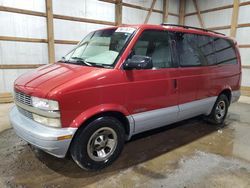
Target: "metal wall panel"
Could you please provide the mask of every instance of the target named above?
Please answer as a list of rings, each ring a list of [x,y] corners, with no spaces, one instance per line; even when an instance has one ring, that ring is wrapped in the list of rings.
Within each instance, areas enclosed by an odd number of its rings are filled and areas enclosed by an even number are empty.
[[[242,84],[240,85],[244,86],[248,86],[249,88],[250,84],[250,69],[243,69],[242,72]]]
[[[240,48],[241,60],[243,65],[247,65],[250,66],[250,49],[248,48]]]
[[[179,14],[179,0],[169,0],[169,11],[172,13]]]
[[[57,61],[59,60],[73,49],[76,45],[60,44],[56,44],[55,47],[55,60]]]
[[[162,23],[162,14],[158,13],[152,12],[148,22],[148,24],[157,24],[157,25]]]
[[[45,4],[45,0],[0,0],[0,5],[3,6],[17,8],[36,11],[42,12],[44,12],[46,11]]]
[[[66,0],[53,0],[53,8],[54,14],[66,15],[68,16],[81,17],[94,19],[98,20],[113,21],[116,19],[114,17],[115,13],[115,5],[110,3],[101,2],[97,0],[76,0],[72,1]]]
[[[150,8],[152,3],[152,0],[136,0],[138,1],[132,0],[123,0],[124,3],[128,3],[131,4],[145,7]],[[162,0],[157,0],[155,4],[154,9],[162,10],[162,6],[163,2]]]
[[[107,27],[111,27],[107,25],[101,25],[97,24],[87,23],[72,21],[64,20],[54,19],[54,35],[55,39],[66,40],[75,40],[79,41],[80,40],[91,31],[102,28]]]
[[[177,24],[178,24],[179,18],[178,17],[169,15],[168,18],[168,23]]]
[[[244,23],[249,23],[250,21],[250,5],[246,5],[248,6],[241,6],[239,10],[239,14],[238,21],[239,24]]]
[[[197,27],[201,27],[199,23],[199,21],[197,15],[191,15],[193,16],[189,16],[185,17],[185,25]]]
[[[186,0],[186,6],[185,13],[190,13],[195,12],[195,8],[193,2],[193,0]],[[187,16],[186,18],[188,18]]]
[[[47,64],[48,62],[48,55],[47,44],[45,43],[34,43],[22,42],[4,41],[0,41],[0,65],[3,64]]]
[[[238,28],[237,31],[236,38],[239,44],[250,44],[250,36],[249,38],[250,28],[248,27],[244,28]]]
[[[17,37],[36,38],[47,38],[47,33],[46,18],[42,17],[33,16],[20,14],[4,12],[0,12],[0,24],[1,22],[0,36],[13,36]]]
[[[226,29],[222,30],[218,30],[218,32],[225,34],[227,36],[231,35],[230,34],[230,29]]]
[[[11,70],[0,70],[0,77],[3,77],[0,80],[0,93],[5,92],[13,92],[13,84],[16,78],[22,74],[32,70],[21,69],[17,70],[13,69],[9,69]]]
[[[218,7],[228,5],[233,4],[233,0],[198,0],[198,5],[199,3],[200,10],[204,10]]]
[[[147,15],[148,11],[132,8],[123,6],[123,10],[122,21],[124,24],[140,24],[144,23],[144,21]],[[160,24],[162,21],[162,14],[157,13],[153,12],[152,11],[149,21],[149,23],[156,24]]]
[[[123,23],[128,24],[140,24],[144,23],[144,21],[147,15],[148,11],[137,9],[123,6],[123,15],[122,20],[123,18]],[[154,12],[152,12],[148,23],[151,24],[161,24],[162,22],[162,14]],[[178,14],[179,9],[179,1],[175,1],[171,0],[169,3],[169,12]],[[130,3],[133,4],[137,4],[137,5],[149,8],[151,5],[152,1],[148,1],[144,0],[137,1],[125,0],[124,2]],[[178,17],[169,15],[169,23],[178,23]],[[156,9],[163,10],[156,6],[154,9]],[[161,4],[163,2],[161,1],[157,2]],[[172,18],[175,17],[177,18]]]
[[[220,26],[231,25],[231,21],[232,9],[223,9],[225,10],[216,11],[203,14],[202,13],[202,17],[204,21],[206,27],[215,27]]]
[[[197,0],[197,1],[200,11],[209,9],[214,8],[220,7],[222,6],[229,5],[233,3],[233,0],[208,0],[210,1],[206,0]],[[189,13],[196,12],[193,2],[193,0],[186,0],[186,13]],[[211,14],[216,14],[216,12],[211,12]]]

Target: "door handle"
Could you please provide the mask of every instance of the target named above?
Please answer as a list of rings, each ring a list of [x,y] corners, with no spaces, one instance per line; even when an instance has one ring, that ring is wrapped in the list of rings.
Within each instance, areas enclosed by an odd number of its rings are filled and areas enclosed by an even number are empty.
[[[177,83],[177,79],[173,79],[173,85],[176,90],[178,87]]]

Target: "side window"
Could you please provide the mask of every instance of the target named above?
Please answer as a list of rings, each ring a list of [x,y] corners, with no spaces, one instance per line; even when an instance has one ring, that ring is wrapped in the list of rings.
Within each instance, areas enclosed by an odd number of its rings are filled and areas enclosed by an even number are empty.
[[[184,67],[201,66],[204,64],[206,64],[206,62],[204,58],[201,54],[201,50],[199,48],[198,36],[194,34],[184,33],[176,33],[176,42],[177,54],[178,52],[180,66]]]
[[[208,36],[202,35],[198,35],[198,41],[197,39],[198,44],[198,48],[200,51],[200,56],[203,58],[207,65],[211,65],[217,62],[216,61],[216,60],[214,52],[213,42],[213,38]]]
[[[225,39],[221,38],[214,38],[214,44],[215,50],[216,62],[217,60],[216,64],[237,64],[237,60],[235,50],[233,46],[233,43]]]
[[[172,66],[171,49],[169,43],[169,36],[168,32],[164,31],[154,30],[145,30],[141,35],[137,41],[132,51],[132,55],[137,55],[148,56],[152,58],[153,66],[154,69],[167,68],[173,67]]]

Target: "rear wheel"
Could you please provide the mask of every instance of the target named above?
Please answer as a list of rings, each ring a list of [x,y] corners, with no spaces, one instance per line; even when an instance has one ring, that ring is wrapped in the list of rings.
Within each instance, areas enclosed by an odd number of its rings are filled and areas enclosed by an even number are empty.
[[[226,117],[228,110],[229,105],[229,101],[227,96],[223,94],[221,94],[217,99],[211,113],[208,117],[208,121],[214,124],[219,125],[223,123]]]
[[[70,151],[73,159],[81,168],[89,170],[96,170],[101,169],[111,164],[118,157],[121,152],[123,148],[125,137],[125,132],[123,127],[120,121],[115,118],[111,117],[100,117],[90,123],[84,128],[78,132],[72,143]]]

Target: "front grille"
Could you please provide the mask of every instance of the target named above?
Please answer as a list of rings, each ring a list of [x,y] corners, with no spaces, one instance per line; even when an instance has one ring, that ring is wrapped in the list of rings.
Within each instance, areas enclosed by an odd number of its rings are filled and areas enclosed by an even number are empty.
[[[16,101],[25,105],[32,106],[31,96],[30,98],[30,96],[25,94],[21,92],[15,92],[15,96],[14,94],[15,101]],[[31,119],[33,119],[33,117],[32,113],[18,106],[17,107],[19,112],[23,115]]]
[[[15,92],[15,100],[23,104],[27,105],[32,106],[31,96],[30,98],[30,96],[20,92]]]
[[[31,119],[33,119],[33,117],[32,113],[22,108],[18,107],[17,107],[19,112],[25,116]]]

